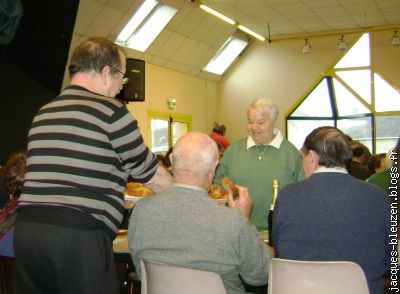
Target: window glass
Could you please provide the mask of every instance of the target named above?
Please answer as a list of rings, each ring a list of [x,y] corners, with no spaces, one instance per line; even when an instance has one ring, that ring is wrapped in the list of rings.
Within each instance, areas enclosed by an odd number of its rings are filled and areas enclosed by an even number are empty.
[[[393,115],[391,116],[378,116],[376,119],[376,129],[377,127],[376,136],[376,153],[380,153],[387,152],[396,145],[398,139],[400,135],[400,128],[394,126],[400,126],[400,115]]]
[[[365,33],[337,64],[334,68],[336,77],[340,77],[340,80],[332,77],[325,77],[306,97],[297,108],[287,119],[287,137],[299,148],[303,143],[305,137],[314,128],[321,125],[330,125],[326,122],[331,122],[331,125],[335,125],[353,138],[365,144],[373,152],[386,152],[394,146],[400,133],[398,126],[400,125],[400,92],[392,86],[381,76],[373,71],[371,67],[370,45],[369,34]],[[332,78],[332,91],[328,88],[331,78]],[[375,122],[376,129],[373,133],[373,118]],[[337,116],[331,109],[337,110]],[[374,103],[371,102],[374,97]]]
[[[173,145],[175,145],[176,141],[183,135],[189,131],[189,127],[188,123],[184,122],[173,122],[172,125],[172,135]]]
[[[329,98],[329,94],[326,79],[325,77],[319,84],[306,98],[292,114],[291,116],[298,117],[332,117],[332,110]]]
[[[369,104],[371,103],[371,72],[368,68],[368,70],[360,70],[340,71],[336,71],[336,74],[349,86]]]
[[[339,119],[337,122],[337,127],[343,132],[353,138],[352,139],[360,142],[367,146],[372,153],[372,119],[369,115],[369,117],[356,118],[346,119]]]
[[[287,129],[289,141],[295,145],[299,149],[301,148],[307,135],[313,130],[318,127],[323,126],[334,126],[333,120],[287,120]]]
[[[163,152],[168,150],[169,149],[168,138],[168,120],[158,119],[151,119],[151,140],[152,144],[151,151],[155,153]]]
[[[191,131],[192,121],[192,117],[191,115],[172,112],[168,112],[153,110],[148,110],[147,113],[150,127],[151,139],[151,150],[155,153],[165,153],[169,148],[174,146],[177,140],[184,134]]]
[[[338,111],[339,116],[370,113],[369,109],[362,104],[354,95],[337,80],[333,79],[335,94]]]
[[[379,75],[375,73],[374,75],[375,95],[375,111],[391,111],[400,110],[400,93],[397,91],[386,81]]]
[[[365,33],[353,46],[336,65],[334,68],[336,69],[341,68],[348,68],[355,67],[370,66],[370,45],[369,34]]]

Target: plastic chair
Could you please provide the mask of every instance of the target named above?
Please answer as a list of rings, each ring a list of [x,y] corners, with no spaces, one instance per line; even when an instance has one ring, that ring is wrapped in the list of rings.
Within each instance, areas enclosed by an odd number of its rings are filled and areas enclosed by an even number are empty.
[[[365,275],[361,267],[357,264],[353,262],[343,261],[319,262],[320,261],[301,261],[275,258],[270,261],[269,273],[268,294],[324,294],[369,294],[369,291]]]
[[[220,276],[213,272],[204,271],[174,266],[147,260],[141,260],[142,281],[141,288],[141,294],[185,294],[189,293],[194,294],[226,294],[226,292]]]

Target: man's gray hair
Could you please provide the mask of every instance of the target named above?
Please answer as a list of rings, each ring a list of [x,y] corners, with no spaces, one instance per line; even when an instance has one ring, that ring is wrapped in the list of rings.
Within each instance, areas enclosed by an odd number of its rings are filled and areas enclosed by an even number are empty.
[[[185,174],[189,173],[201,177],[206,177],[213,163],[219,157],[217,145],[209,136],[203,133],[195,132],[190,132],[181,137],[177,142],[173,149],[172,156],[172,167],[175,176],[185,173]]]
[[[323,126],[315,129],[307,136],[301,149],[304,154],[308,154],[310,150],[314,151],[318,154],[319,158],[319,165],[327,167],[339,167],[348,168],[350,163],[353,156],[349,140],[342,131],[334,127],[328,126]]]
[[[279,114],[279,110],[277,106],[272,100],[265,98],[261,98],[253,101],[249,106],[247,110],[247,114],[250,109],[256,109],[262,113],[265,118],[268,118],[274,120],[272,121],[276,121]]]

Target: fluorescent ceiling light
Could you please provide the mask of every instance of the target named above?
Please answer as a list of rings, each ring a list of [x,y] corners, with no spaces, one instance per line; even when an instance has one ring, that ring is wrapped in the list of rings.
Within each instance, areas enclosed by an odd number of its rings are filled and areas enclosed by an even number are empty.
[[[258,39],[261,41],[265,41],[265,38],[262,36],[256,33],[242,25],[238,25],[238,29],[239,29]]]
[[[245,48],[248,44],[247,41],[235,36],[231,36],[218,51],[214,57],[207,65],[203,70],[219,75],[222,75],[225,71],[232,63]]]
[[[146,0],[139,8],[126,25],[120,33],[117,38],[117,42],[122,43],[123,43],[127,42],[129,38],[132,34],[139,26],[150,13],[154,8],[157,4],[157,1],[153,0]]]
[[[229,23],[230,24],[234,25],[235,23],[235,21],[214,10],[203,4],[202,3],[199,7],[207,12],[212,14],[217,17]]]
[[[144,52],[164,28],[176,13],[178,10],[165,4],[159,3],[154,0],[146,0],[118,36],[116,42],[133,49]]]

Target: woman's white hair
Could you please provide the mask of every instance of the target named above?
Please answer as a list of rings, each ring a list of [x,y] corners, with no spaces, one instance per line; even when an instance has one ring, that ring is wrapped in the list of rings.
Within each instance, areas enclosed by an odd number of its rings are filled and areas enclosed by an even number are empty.
[[[272,100],[265,98],[261,98],[253,101],[249,106],[247,110],[247,114],[250,109],[256,109],[262,113],[265,118],[271,119],[274,121],[276,121],[279,114],[279,110],[277,106]]]

